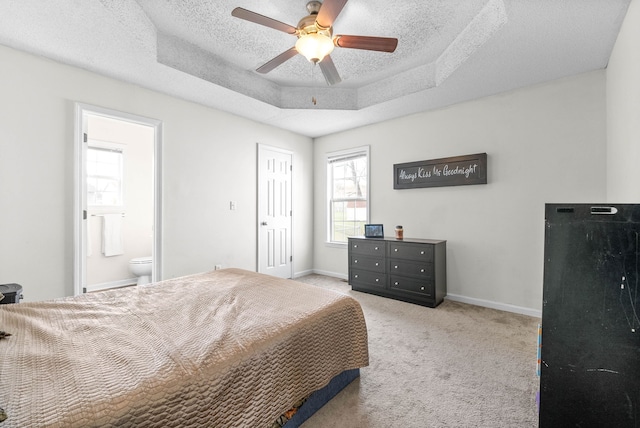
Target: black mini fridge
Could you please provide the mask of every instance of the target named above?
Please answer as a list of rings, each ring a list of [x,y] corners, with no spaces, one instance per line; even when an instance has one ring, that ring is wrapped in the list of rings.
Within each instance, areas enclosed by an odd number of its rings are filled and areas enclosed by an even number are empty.
[[[545,211],[544,283],[543,293],[539,423],[540,428],[561,427],[640,427],[640,205],[622,204],[547,204]]]

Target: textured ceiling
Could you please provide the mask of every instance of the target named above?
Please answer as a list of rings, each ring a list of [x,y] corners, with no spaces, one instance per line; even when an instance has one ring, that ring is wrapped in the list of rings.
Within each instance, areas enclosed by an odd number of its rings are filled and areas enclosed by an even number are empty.
[[[427,0],[417,1],[349,0],[334,24],[334,34],[398,37],[398,47],[393,54],[341,48],[336,48],[331,55],[343,82],[328,87],[321,72],[299,54],[264,76],[254,70],[295,44],[295,36],[230,16],[233,9],[238,6],[294,26],[306,15],[306,0],[55,0],[1,0],[0,5],[0,44],[16,48],[312,137],[316,137],[364,125],[588,71],[605,68],[630,0]]]

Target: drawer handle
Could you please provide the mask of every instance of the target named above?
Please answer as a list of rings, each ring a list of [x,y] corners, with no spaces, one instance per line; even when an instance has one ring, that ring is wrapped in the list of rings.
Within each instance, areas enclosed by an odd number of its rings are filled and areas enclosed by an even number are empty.
[[[394,265],[394,269],[398,269],[398,265]]]
[[[354,259],[354,263],[358,263],[358,262],[357,258],[355,261]]]
[[[376,261],[375,266],[378,266],[380,264],[377,262]]]
[[[396,252],[398,252],[398,249],[396,248],[393,250]]]
[[[421,290],[424,291],[424,287],[421,287]]]
[[[379,282],[379,279],[377,278],[374,280],[377,282]]]
[[[373,249],[377,250],[380,248],[376,247]]]
[[[422,273],[426,270],[423,269],[421,269],[420,272]]]
[[[420,254],[422,255],[426,252],[423,251],[422,250]]]
[[[354,244],[353,248],[358,248],[358,245],[356,244]]]
[[[356,278],[358,278],[358,274],[357,274],[353,276]]]
[[[399,286],[399,282],[397,281],[393,284],[397,286],[398,284]]]

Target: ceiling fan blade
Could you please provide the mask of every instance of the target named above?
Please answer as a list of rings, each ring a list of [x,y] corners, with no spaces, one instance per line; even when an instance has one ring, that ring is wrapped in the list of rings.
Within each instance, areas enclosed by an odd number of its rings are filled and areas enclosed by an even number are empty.
[[[348,0],[324,0],[316,18],[316,22],[320,27],[324,28],[328,28],[332,26],[335,20],[342,10]]]
[[[232,16],[252,22],[290,34],[296,34],[296,28],[292,26],[273,19],[256,13],[245,9],[240,7],[236,7],[232,12]]]
[[[319,64],[321,70],[326,80],[328,85],[333,85],[341,82],[342,81],[337,70],[333,61],[328,54]]]
[[[369,50],[387,52],[394,52],[399,41],[395,38],[360,36],[346,35],[337,35],[334,39],[334,44],[339,47],[346,48]]]
[[[298,54],[295,46],[290,49],[282,53],[260,67],[256,71],[262,74],[265,74],[271,71],[280,65],[294,56]]]

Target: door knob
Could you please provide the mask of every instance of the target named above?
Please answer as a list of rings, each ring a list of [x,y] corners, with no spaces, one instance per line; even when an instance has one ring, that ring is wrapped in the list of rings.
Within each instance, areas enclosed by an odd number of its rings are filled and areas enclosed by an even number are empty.
[[[263,226],[267,226],[267,222],[265,221],[260,224]]]

